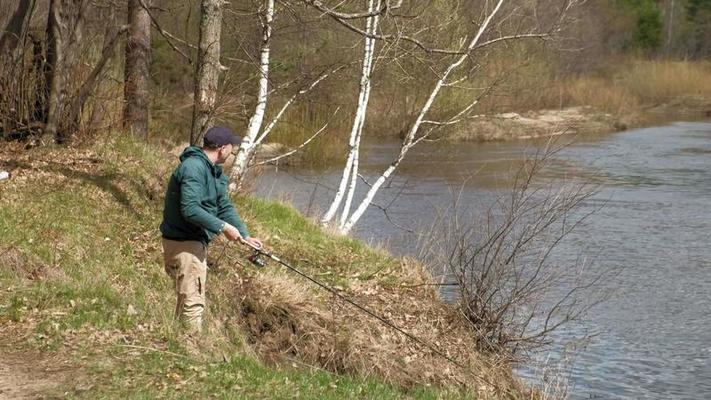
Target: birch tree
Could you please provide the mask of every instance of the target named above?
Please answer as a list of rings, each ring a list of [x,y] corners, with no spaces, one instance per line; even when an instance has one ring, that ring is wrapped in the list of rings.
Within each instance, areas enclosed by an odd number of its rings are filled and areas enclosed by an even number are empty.
[[[348,156],[336,194],[328,210],[322,218],[322,224],[328,224],[336,214],[347,191],[346,201],[342,211],[340,224],[344,223],[349,212],[357,181],[359,162],[359,156],[360,142],[368,104],[370,96],[371,78],[375,48],[375,40],[374,36],[377,31],[378,15],[374,14],[366,18],[366,33],[359,94],[356,110],[350,134]],[[373,13],[380,8],[380,1],[368,0],[368,12]]]
[[[224,0],[201,0],[201,19],[200,23],[198,53],[196,68],[192,125],[190,139],[190,145],[199,145],[204,134],[210,124],[213,116],[217,98],[219,77],[220,73],[224,68],[220,62],[220,46],[223,10]]]
[[[274,14],[275,0],[265,0],[265,9],[263,17],[262,29],[263,29],[260,55],[258,88],[257,101],[254,112],[250,119],[246,135],[244,137],[237,154],[232,174],[237,182],[247,168],[248,160],[256,144],[257,138],[263,122],[267,104],[268,89],[269,81],[269,65],[271,45],[272,29]]]
[[[257,99],[254,111],[250,118],[247,130],[236,156],[231,175],[230,191],[234,192],[239,188],[243,177],[249,167],[257,148],[262,144],[291,106],[300,98],[312,90],[323,81],[330,76],[337,73],[345,66],[337,66],[333,69],[320,74],[307,85],[298,90],[287,99],[268,124],[264,125],[265,116],[267,111],[268,102],[271,91],[269,87],[270,80],[269,69],[271,54],[272,35],[275,15],[275,0],[264,0],[264,10],[261,15],[262,25],[262,36],[260,48],[260,60],[258,70],[259,75],[257,93]],[[325,130],[325,125],[300,145],[297,149],[302,148]],[[283,155],[275,157],[274,160],[293,154],[296,150],[291,150]]]
[[[460,46],[453,48],[430,48],[417,38],[403,35],[387,34],[379,34],[372,30],[373,24],[367,25],[365,31],[357,28],[342,15],[332,12],[329,15],[340,23],[368,38],[388,41],[408,39],[404,40],[431,54],[436,53],[454,57],[446,66],[442,72],[436,73],[437,78],[404,137],[397,155],[383,172],[378,176],[354,211],[350,212],[350,202],[354,192],[357,174],[357,152],[353,152],[360,140],[359,134],[352,134],[352,138],[349,156],[343,171],[341,182],[329,209],[321,221],[325,223],[331,221],[344,195],[345,186],[350,182],[347,199],[337,227],[340,233],[347,234],[359,220],[370,205],[382,185],[390,178],[412,148],[424,141],[440,127],[459,123],[469,115],[479,101],[479,95],[473,101],[451,116],[443,120],[427,119],[435,102],[445,88],[456,86],[467,79],[466,73],[462,79],[457,77],[458,72],[468,59],[472,58],[477,50],[502,42],[527,38],[547,38],[559,30],[564,14],[578,1],[574,0],[566,0],[555,23],[546,31],[538,29],[506,35],[502,34],[501,24],[493,23],[505,3],[511,3],[504,0],[483,3],[482,18],[476,31],[467,38],[462,38]],[[365,110],[370,83],[367,78],[367,85],[362,85],[358,105]],[[498,20],[513,19],[517,14],[516,5],[508,15]],[[357,113],[354,123],[354,130],[363,123]],[[373,15],[372,5],[366,15]],[[366,49],[365,65],[368,52]],[[323,12],[331,11],[323,8]],[[365,67],[361,80],[366,71]]]

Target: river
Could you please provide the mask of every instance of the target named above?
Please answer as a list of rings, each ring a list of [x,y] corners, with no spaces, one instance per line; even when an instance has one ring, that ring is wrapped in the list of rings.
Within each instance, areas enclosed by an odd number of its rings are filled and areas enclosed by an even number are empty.
[[[598,192],[581,207],[598,210],[554,253],[561,265],[586,257],[594,268],[622,268],[616,278],[602,283],[600,290],[613,289],[611,297],[587,314],[582,324],[560,334],[560,344],[584,331],[593,334],[582,347],[578,347],[566,365],[570,397],[576,399],[711,399],[711,122],[684,122],[611,134],[578,137],[555,156],[554,168],[544,177],[562,184],[574,178],[584,180],[594,175],[601,186]],[[542,143],[533,141],[492,143],[427,144],[413,150],[393,181],[376,196],[376,203],[387,208],[387,214],[372,206],[356,226],[355,235],[369,242],[387,247],[395,254],[416,254],[416,235],[406,230],[426,231],[440,211],[450,206],[456,196],[469,207],[484,207],[488,200],[507,187],[506,174]],[[280,167],[265,171],[257,182],[256,195],[289,201],[305,213],[317,215],[326,208],[340,177],[338,169],[314,170]],[[366,146],[362,171],[367,180],[386,167],[397,150],[397,143],[384,141]],[[558,359],[561,355],[560,346],[554,346],[545,354],[539,354],[536,359]],[[538,379],[531,369],[522,369],[521,374],[527,379]],[[365,190],[362,183],[356,197]]]

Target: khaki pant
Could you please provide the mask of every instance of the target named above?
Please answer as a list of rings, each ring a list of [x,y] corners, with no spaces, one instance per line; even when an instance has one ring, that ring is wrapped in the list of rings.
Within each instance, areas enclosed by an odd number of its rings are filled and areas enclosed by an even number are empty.
[[[195,332],[200,332],[202,328],[202,317],[205,307],[205,289],[207,269],[206,255],[208,250],[200,241],[177,241],[162,239],[164,253],[165,271],[174,281],[177,298],[175,315],[188,330]]]

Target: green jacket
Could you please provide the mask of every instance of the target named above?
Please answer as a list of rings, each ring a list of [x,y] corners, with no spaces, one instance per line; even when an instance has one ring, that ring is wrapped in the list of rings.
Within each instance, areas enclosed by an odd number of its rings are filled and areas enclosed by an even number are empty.
[[[228,181],[227,176],[223,174],[221,166],[213,164],[201,148],[192,146],[186,148],[180,156],[181,163],[172,174],[167,189],[163,214],[163,219],[160,228],[163,237],[167,239],[181,241],[191,240],[200,241],[206,245],[217,235],[222,231],[224,221],[235,226],[243,237],[249,237],[248,231],[234,207],[227,193]]]

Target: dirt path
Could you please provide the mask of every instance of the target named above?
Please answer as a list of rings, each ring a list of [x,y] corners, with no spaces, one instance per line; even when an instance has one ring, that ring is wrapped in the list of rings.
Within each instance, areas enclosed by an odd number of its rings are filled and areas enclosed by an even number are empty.
[[[55,361],[38,353],[13,351],[0,346],[0,400],[11,399],[39,399],[58,398],[62,396],[46,394],[69,380],[74,368],[68,365],[66,361]]]

